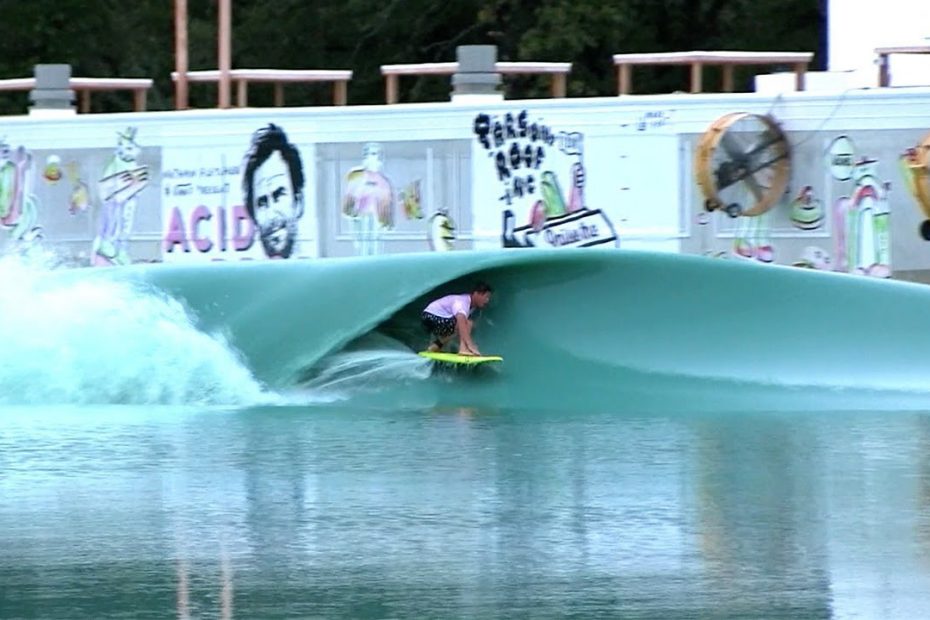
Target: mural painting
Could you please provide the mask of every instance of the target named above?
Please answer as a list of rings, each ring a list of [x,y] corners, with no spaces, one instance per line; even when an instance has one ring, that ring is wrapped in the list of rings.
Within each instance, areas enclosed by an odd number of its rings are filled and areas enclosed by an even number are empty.
[[[0,139],[0,243],[6,248],[52,247],[79,265],[121,265],[143,261],[265,260],[504,247],[512,248],[619,247],[621,235],[628,248],[692,253],[885,278],[893,273],[926,270],[930,245],[905,242],[930,238],[930,139],[923,128],[867,128],[854,131],[826,131],[817,119],[804,119],[811,130],[790,129],[770,113],[718,111],[695,131],[693,116],[676,109],[607,111],[593,122],[584,110],[552,109],[552,119],[519,105],[462,109],[445,132],[430,127],[429,138],[395,140],[406,132],[379,128],[348,142],[294,144],[282,126],[253,119],[213,132],[169,135],[106,121],[96,133],[76,134],[60,145],[46,135],[39,150],[20,135]],[[895,179],[908,191],[895,191]]]
[[[716,240],[730,240],[729,257],[883,278],[892,277],[890,212],[892,191],[885,162],[870,156],[847,135],[824,137],[814,132],[784,132],[774,117],[734,113],[721,116],[699,137],[694,157],[695,175],[703,211],[712,213]],[[877,132],[864,133],[862,140],[868,144],[868,151],[884,153],[890,137]],[[708,248],[705,235],[702,253],[721,257],[719,242]]]
[[[788,206],[790,220],[793,226],[799,230],[810,233],[822,230],[825,224],[825,211],[822,200],[816,196],[815,189],[810,185],[804,185],[798,192]],[[803,248],[797,258],[792,262],[792,266],[818,270],[833,271],[833,262],[829,252],[819,245],[809,245]]]
[[[493,114],[481,113],[474,118],[473,131],[477,145],[476,163],[478,180],[486,179],[499,190],[497,201],[502,210],[503,222],[501,240],[503,247],[574,247],[619,246],[619,240],[612,223],[603,210],[588,207],[585,199],[586,173],[584,158],[584,136],[581,132],[556,131],[539,119],[532,120],[527,110],[516,113]]]
[[[280,126],[269,124],[254,131],[246,147],[167,150],[164,155],[165,167],[162,182],[164,229],[162,236],[162,252],[165,261],[234,260],[282,259],[313,256],[316,251],[306,242],[313,237],[313,217],[304,217],[306,182],[300,149],[288,140],[287,134]]]
[[[468,181],[468,142],[460,140],[407,141],[317,144],[318,202],[325,206],[321,220],[322,241],[328,255],[373,256],[388,253],[415,251],[449,251],[457,248],[462,222],[469,223],[471,203]]]
[[[901,170],[905,183],[919,210],[922,218],[919,228],[920,237],[930,242],[930,134],[928,134],[915,146],[908,147],[899,159]]]
[[[3,140],[0,144],[0,224],[8,232],[10,240],[16,244],[29,243],[42,237],[42,228],[39,223],[39,206],[33,190],[34,177],[33,156],[24,146],[13,147]]]
[[[442,252],[450,251],[454,249],[455,235],[455,225],[454,221],[447,210],[438,210],[429,218],[429,243],[431,251]]]
[[[889,204],[890,181],[880,181],[878,160],[867,156],[858,156],[852,139],[846,136],[835,138],[828,151],[828,166],[834,179],[842,183],[843,196],[838,197],[833,204],[834,270],[863,275],[886,278],[891,276]]]
[[[129,250],[129,243],[136,211],[139,203],[138,196],[149,184],[149,166],[140,160],[141,149],[136,140],[137,128],[129,127],[117,134],[117,144],[98,181],[98,192],[100,199],[97,234],[94,238],[92,250],[92,264],[96,266],[124,265],[132,262]]]
[[[273,123],[254,132],[243,163],[242,188],[246,210],[254,226],[267,258],[288,258],[292,255],[298,235],[298,223],[304,213],[304,200],[305,180],[302,161],[298,148],[289,142],[283,130]]]
[[[115,148],[32,149],[25,145],[14,146],[0,141],[0,224],[8,232],[0,245],[21,250],[43,245],[70,263],[95,266],[121,265],[156,258],[153,249],[133,245],[135,237],[157,232],[160,213],[156,205],[157,195],[146,191],[153,162],[158,167],[158,149],[141,147],[135,140],[136,128],[128,127],[117,132]]]
[[[780,201],[787,186],[790,172],[790,162],[787,138],[776,121],[770,116],[741,113],[731,113],[716,119],[700,138],[695,154],[695,176],[703,198],[704,209],[711,212],[719,210],[735,221],[732,251],[734,256],[766,263],[775,262],[775,249],[771,237],[770,210]]]
[[[354,167],[346,174],[342,208],[343,212],[352,222],[356,250],[359,255],[371,255],[380,254],[382,250],[381,245],[382,232],[394,228],[395,194],[392,183],[383,171],[384,165],[383,145],[376,143],[368,143],[363,146],[361,165]]]

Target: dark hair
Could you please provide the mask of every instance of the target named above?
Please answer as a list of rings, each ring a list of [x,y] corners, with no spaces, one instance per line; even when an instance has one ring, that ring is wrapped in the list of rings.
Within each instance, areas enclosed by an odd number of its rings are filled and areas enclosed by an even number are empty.
[[[295,199],[301,206],[298,216],[302,215],[303,192],[305,181],[301,158],[299,152],[295,146],[289,142],[282,128],[274,124],[269,124],[253,132],[250,148],[245,156],[245,164],[242,179],[243,191],[245,195],[245,207],[250,217],[254,218],[254,192],[253,177],[256,169],[268,159],[274,151],[280,151],[282,156],[288,167],[293,192]]]
[[[477,293],[489,293],[493,292],[492,286],[483,281],[479,281],[472,287],[472,292]]]

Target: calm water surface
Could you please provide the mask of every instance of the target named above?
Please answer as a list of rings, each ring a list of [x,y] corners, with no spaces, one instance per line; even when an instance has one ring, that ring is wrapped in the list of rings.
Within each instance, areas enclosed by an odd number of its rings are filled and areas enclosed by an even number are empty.
[[[899,413],[636,415],[455,410],[368,411],[316,406],[233,410],[150,407],[0,408],[0,618],[665,618],[930,618],[930,415]]]

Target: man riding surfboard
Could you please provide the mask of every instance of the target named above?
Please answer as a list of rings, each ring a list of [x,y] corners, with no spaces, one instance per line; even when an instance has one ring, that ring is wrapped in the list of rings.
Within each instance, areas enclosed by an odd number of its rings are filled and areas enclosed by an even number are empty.
[[[470,293],[446,295],[431,302],[424,310],[421,317],[424,327],[433,339],[426,350],[438,353],[457,332],[459,339],[458,354],[465,355],[480,356],[481,354],[471,337],[473,322],[469,317],[474,310],[485,307],[490,300],[492,289],[486,282],[480,282],[475,284]]]

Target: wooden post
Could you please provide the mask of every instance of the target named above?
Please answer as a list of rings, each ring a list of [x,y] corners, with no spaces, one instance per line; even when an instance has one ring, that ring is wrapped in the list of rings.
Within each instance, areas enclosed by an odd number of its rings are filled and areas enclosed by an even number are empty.
[[[146,107],[146,102],[147,94],[145,88],[138,88],[133,91],[134,111],[138,112],[145,111]]]
[[[231,0],[218,0],[218,55],[219,77],[218,107],[225,109],[230,107],[230,81],[231,59]]]
[[[177,110],[183,110],[188,108],[188,83],[187,79],[188,65],[188,21],[187,0],[175,0],[175,59],[177,78],[175,85],[175,101]]]
[[[618,94],[629,94],[631,89],[631,68],[629,64],[623,63],[618,66]]]
[[[343,80],[338,80],[334,82],[333,90],[334,98],[333,100],[335,105],[339,106],[343,106],[347,104],[347,82]]]
[[[397,103],[398,99],[398,76],[394,74],[388,74],[386,77],[386,103],[391,104]]]
[[[243,107],[247,107],[247,93],[248,81],[245,79],[241,78],[237,80],[237,106],[241,108]]]
[[[734,65],[727,63],[722,65],[722,90],[727,93],[732,92],[734,87]]]
[[[566,97],[567,89],[567,75],[560,73],[556,73],[552,75],[551,88],[551,93],[553,97],[560,98]]]
[[[692,62],[691,67],[691,93],[698,93],[702,92],[702,62]]]
[[[795,64],[796,88],[797,91],[804,91],[806,86],[805,83],[805,79],[807,67],[807,63],[803,62]]]

